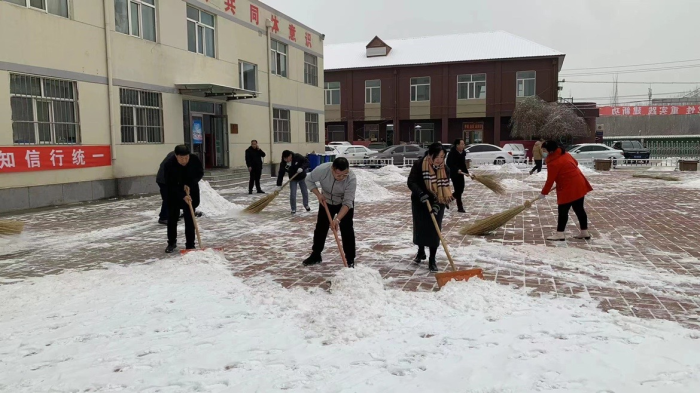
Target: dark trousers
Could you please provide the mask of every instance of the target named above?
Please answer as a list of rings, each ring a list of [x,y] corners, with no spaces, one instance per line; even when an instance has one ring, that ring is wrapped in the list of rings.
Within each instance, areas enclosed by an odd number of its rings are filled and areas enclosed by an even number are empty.
[[[457,206],[459,211],[463,211],[464,209],[461,197],[464,191],[465,185],[465,179],[464,175],[460,174],[452,174],[451,179],[453,184],[454,190],[453,196],[456,200]]]
[[[257,191],[261,191],[260,181],[262,173],[262,169],[254,168],[250,170],[249,191],[253,191],[253,186],[255,185]]]
[[[354,261],[356,256],[356,249],[354,228],[353,223],[354,209],[350,209],[340,222],[340,231],[342,239],[343,250],[348,261]],[[330,227],[327,214],[323,206],[319,204],[319,209],[316,227],[314,233],[314,240],[312,250],[314,254],[320,255],[324,249],[326,240]],[[332,217],[335,217],[340,211],[343,205],[330,205],[329,203],[328,208]]]
[[[159,220],[163,221],[168,220],[168,214],[167,193],[167,189],[165,185],[166,184],[158,183],[159,188],[160,190],[160,194],[162,199],[162,203],[159,215]]]
[[[177,202],[171,200],[169,204],[168,223],[167,227],[168,243],[170,245],[177,245],[177,225],[181,210],[184,210],[185,234],[186,241],[185,245],[188,250],[195,247],[195,231],[193,218],[188,205],[183,199]],[[199,205],[199,201],[193,200],[193,209]]]
[[[557,232],[564,232],[568,221],[568,214],[571,207],[574,211],[579,221],[581,230],[588,230],[588,222],[587,215],[584,208],[584,201],[585,197],[570,203],[558,205],[558,221]]]
[[[542,168],[543,160],[539,159],[541,160],[534,160],[535,164],[535,166],[530,172],[530,173],[534,173],[536,170],[539,174],[541,172]]]

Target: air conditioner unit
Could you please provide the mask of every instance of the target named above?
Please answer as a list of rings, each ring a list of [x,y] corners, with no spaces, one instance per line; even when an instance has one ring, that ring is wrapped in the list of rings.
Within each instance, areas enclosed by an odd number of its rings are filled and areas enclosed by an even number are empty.
[[[600,124],[601,125],[597,125],[596,128],[597,131],[604,131],[604,125]]]

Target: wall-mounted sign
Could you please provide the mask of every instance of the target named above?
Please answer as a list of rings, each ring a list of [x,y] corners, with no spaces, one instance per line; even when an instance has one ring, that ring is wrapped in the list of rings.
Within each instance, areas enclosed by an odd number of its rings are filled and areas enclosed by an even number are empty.
[[[193,144],[202,144],[203,142],[203,138],[202,119],[200,118],[195,118],[193,119],[192,130],[192,138]]]

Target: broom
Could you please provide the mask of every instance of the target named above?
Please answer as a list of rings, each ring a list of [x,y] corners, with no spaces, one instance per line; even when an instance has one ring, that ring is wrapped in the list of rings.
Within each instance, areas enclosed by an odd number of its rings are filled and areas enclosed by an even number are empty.
[[[24,223],[20,221],[0,220],[0,235],[16,235],[21,234],[24,228]]]
[[[460,229],[460,235],[474,235],[472,236],[484,235],[499,228],[527,209],[531,207],[536,200],[531,201],[526,201],[523,205],[515,207],[500,213],[491,216],[482,220],[477,221]]]
[[[298,175],[298,173],[293,176],[285,183],[283,185],[280,189],[275,191],[256,201],[244,209],[244,212],[250,213],[254,214],[259,213],[271,203],[279,194],[282,189]]]
[[[500,182],[493,177],[488,175],[479,175],[471,174],[471,178],[476,181],[487,187],[495,193],[503,196],[506,192],[506,190]]]

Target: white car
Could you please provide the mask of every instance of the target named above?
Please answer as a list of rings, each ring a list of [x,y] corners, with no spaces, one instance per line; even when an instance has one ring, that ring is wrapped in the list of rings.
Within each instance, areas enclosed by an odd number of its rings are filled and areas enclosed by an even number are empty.
[[[513,158],[515,162],[525,162],[527,151],[523,144],[511,143],[503,145],[503,150],[509,153]]]
[[[338,153],[336,157],[344,157],[350,159],[356,159],[367,158],[378,153],[378,151],[370,149],[364,146],[360,145],[335,145],[334,147]]]
[[[466,159],[473,161],[471,162],[477,164],[492,163],[498,165],[509,163],[513,163],[513,156],[499,146],[488,144],[472,144],[465,147],[466,155]]]
[[[349,142],[345,141],[337,141],[333,142],[330,142],[329,145],[332,146],[350,145],[353,145]]]
[[[337,151],[336,146],[326,145],[325,148],[325,154],[339,154],[338,149]]]
[[[580,144],[569,146],[566,150],[578,161],[584,160],[607,159],[611,159],[613,165],[616,165],[618,160],[624,160],[624,154],[620,151],[602,144],[592,144],[589,143],[585,144]]]

